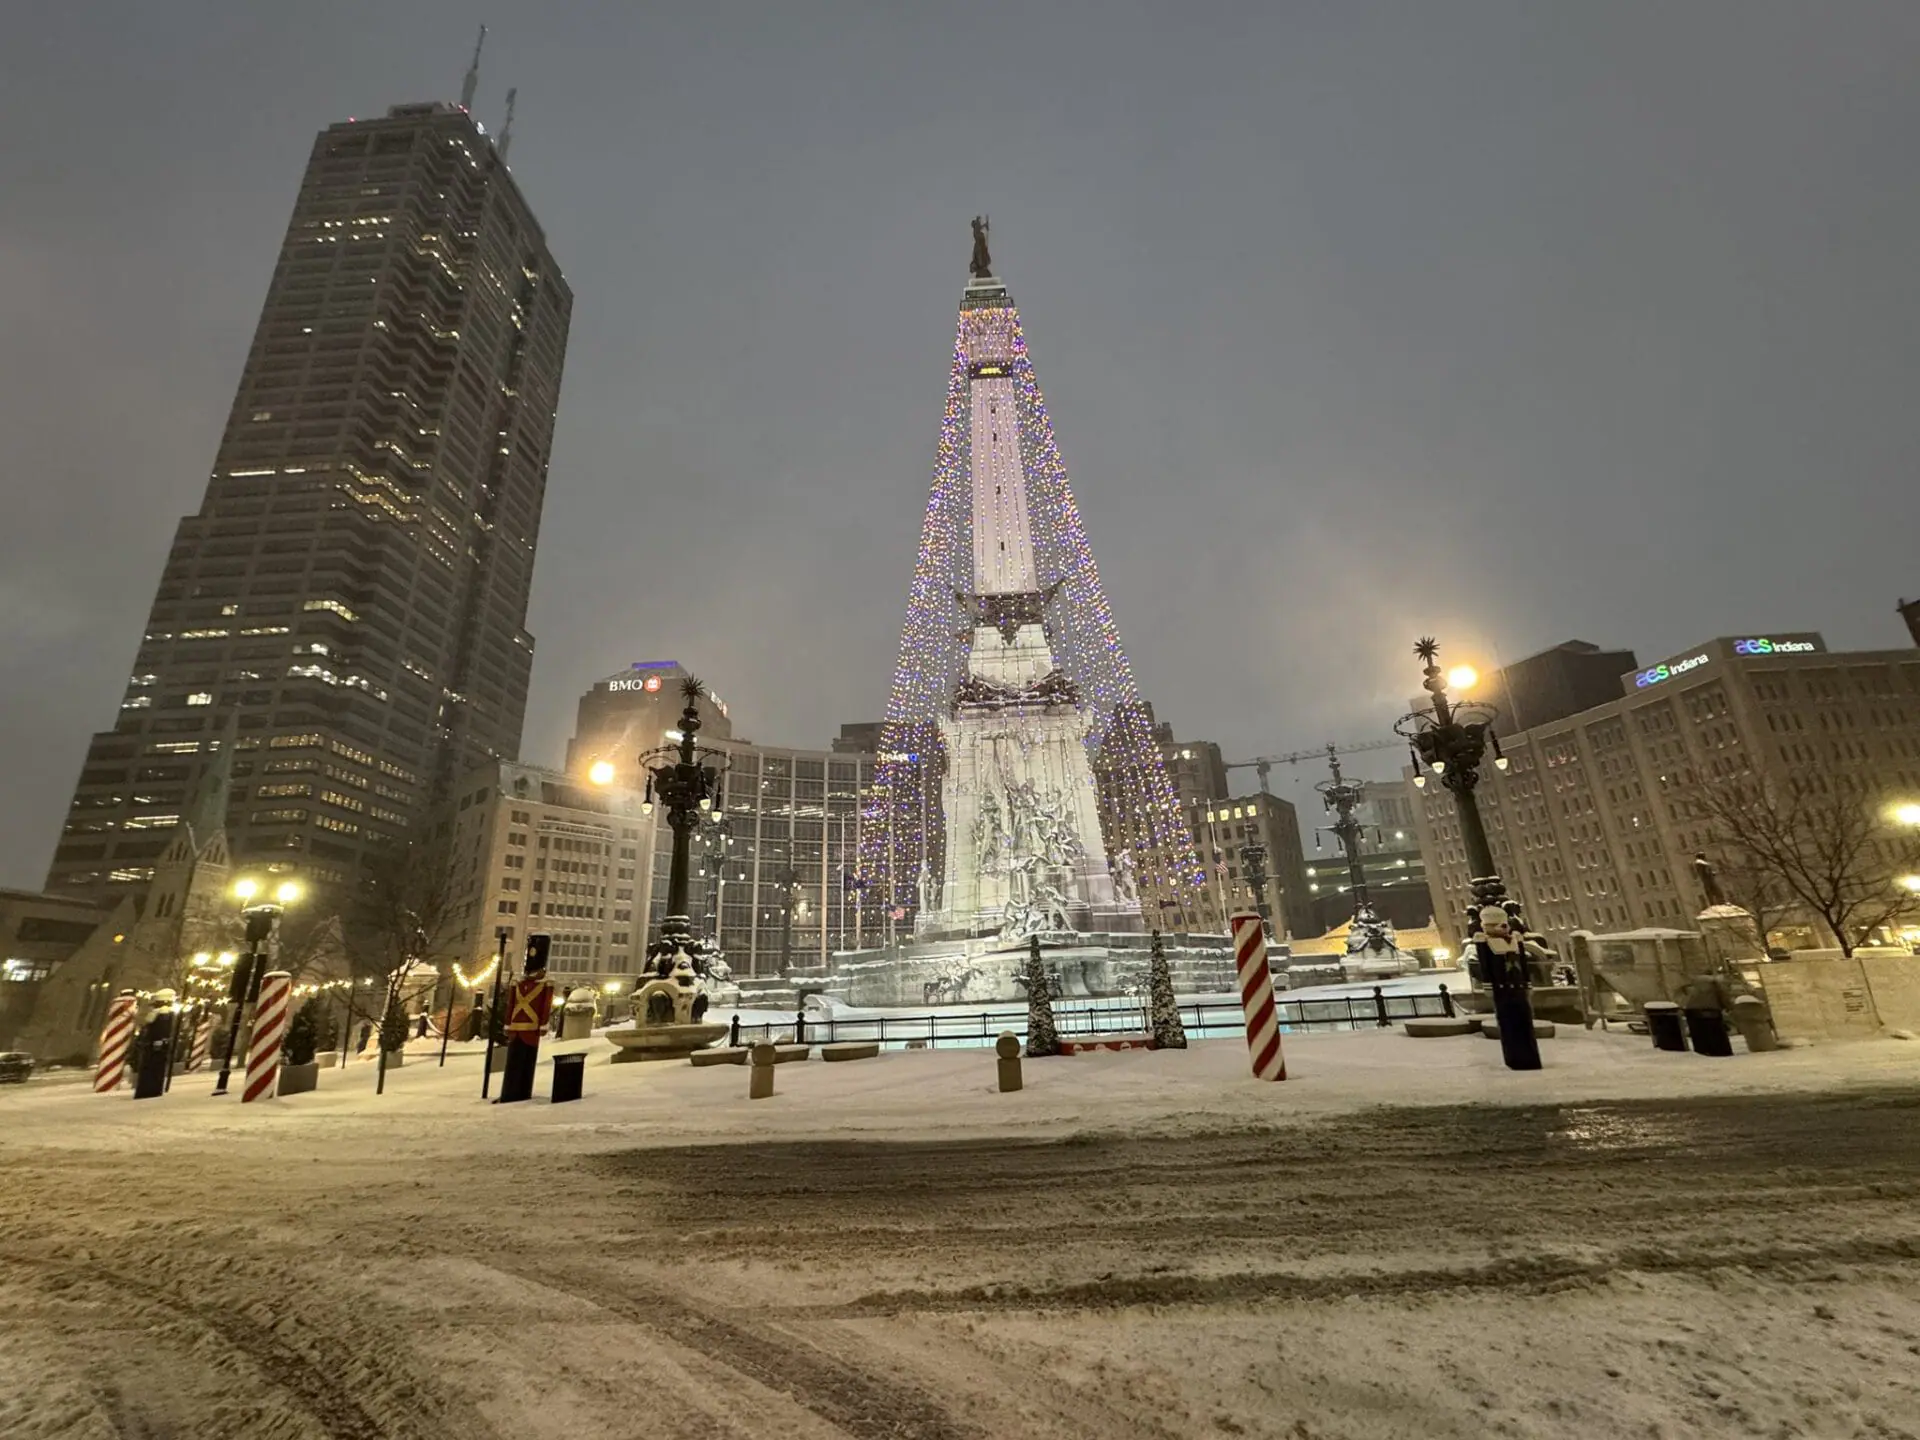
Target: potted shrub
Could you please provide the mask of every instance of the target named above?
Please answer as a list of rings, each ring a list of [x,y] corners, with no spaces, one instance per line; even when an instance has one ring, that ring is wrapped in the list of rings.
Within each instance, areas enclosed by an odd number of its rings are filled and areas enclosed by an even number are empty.
[[[277,1093],[284,1096],[312,1091],[316,1088],[319,1068],[315,1055],[319,1027],[315,999],[310,999],[303,1004],[290,1023],[284,1044]]]
[[[339,1064],[339,1052],[343,1043],[341,1018],[332,1005],[319,1006],[319,996],[312,1002],[318,1009],[316,1029],[316,1060],[324,1069]]]

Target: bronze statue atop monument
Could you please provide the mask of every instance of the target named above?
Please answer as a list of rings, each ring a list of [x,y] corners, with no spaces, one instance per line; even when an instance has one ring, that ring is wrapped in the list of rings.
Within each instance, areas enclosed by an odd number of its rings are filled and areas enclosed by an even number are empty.
[[[1712,908],[1726,907],[1729,903],[1715,867],[1703,852],[1697,852],[1692,861],[1692,867],[1701,886],[1707,907]]]
[[[969,268],[970,274],[977,278],[986,278],[992,275],[991,261],[988,245],[989,219],[977,216],[972,220],[973,248]]]

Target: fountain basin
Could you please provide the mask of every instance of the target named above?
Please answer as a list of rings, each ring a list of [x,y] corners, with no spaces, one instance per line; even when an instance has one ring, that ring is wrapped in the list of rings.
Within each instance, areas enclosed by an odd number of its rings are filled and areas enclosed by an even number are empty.
[[[704,1049],[728,1033],[729,1027],[723,1023],[694,1022],[645,1024],[609,1029],[602,1033],[615,1047],[612,1063],[684,1059],[696,1051]]]

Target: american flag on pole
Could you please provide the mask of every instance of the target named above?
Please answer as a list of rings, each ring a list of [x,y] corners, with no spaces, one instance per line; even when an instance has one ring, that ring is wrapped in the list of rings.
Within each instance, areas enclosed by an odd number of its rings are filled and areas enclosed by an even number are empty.
[[[890,917],[897,921],[906,918],[906,910],[904,906],[894,906],[890,912]]]

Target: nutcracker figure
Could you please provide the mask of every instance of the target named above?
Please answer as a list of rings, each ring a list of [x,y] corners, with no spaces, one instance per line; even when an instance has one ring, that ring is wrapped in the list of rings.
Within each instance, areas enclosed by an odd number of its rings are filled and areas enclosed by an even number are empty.
[[[528,936],[524,973],[508,991],[505,1029],[507,1040],[507,1056],[499,1102],[506,1103],[531,1099],[539,1046],[553,1008],[553,988],[546,976],[551,937],[545,933]]]
[[[1471,939],[1480,975],[1491,993],[1502,1044],[1509,1068],[1520,1070],[1540,1069],[1541,1061],[1527,994],[1530,977],[1530,962],[1549,955],[1506,908],[1490,904],[1479,910],[1477,932]]]
[[[139,1034],[135,1047],[136,1061],[135,1099],[156,1098],[163,1094],[167,1085],[175,1022],[175,992],[165,988],[152,997],[152,1008]]]

